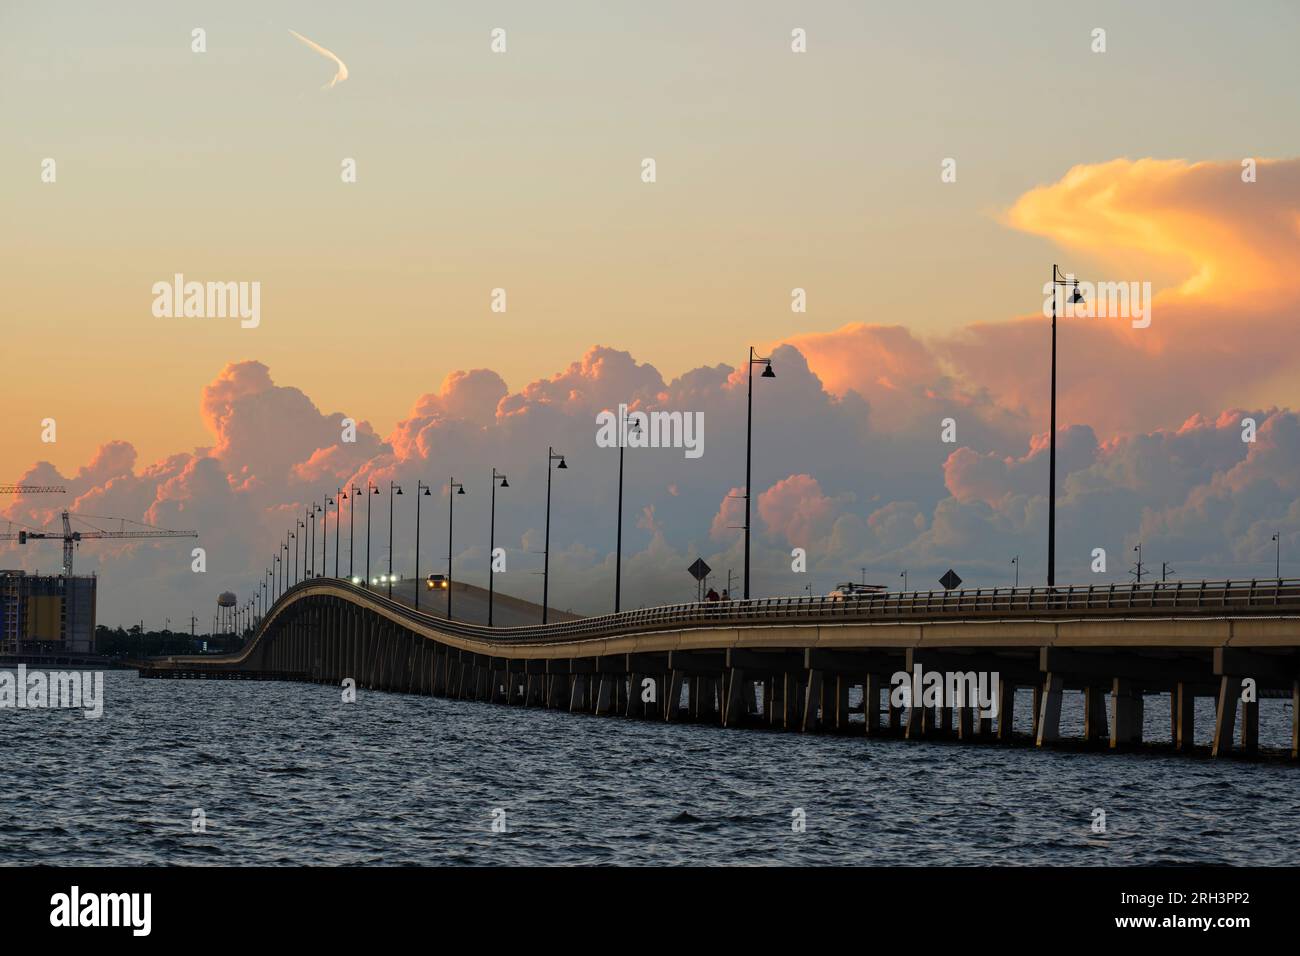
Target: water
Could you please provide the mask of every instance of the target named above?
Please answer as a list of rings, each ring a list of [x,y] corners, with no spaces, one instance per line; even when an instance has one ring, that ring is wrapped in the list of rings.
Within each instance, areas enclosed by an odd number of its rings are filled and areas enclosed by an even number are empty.
[[[1207,862],[1260,865],[1300,864],[1294,821],[1300,806],[1300,768],[1282,762],[1224,762],[1151,755],[1110,755],[732,730],[616,719],[363,691],[357,704],[343,705],[337,688],[309,684],[143,680],[126,671],[105,674],[105,715],[96,721],[68,711],[1,710],[0,862],[7,864],[793,864],[1068,864],[1105,866]],[[1289,740],[1290,702],[1265,699],[1261,708],[1261,742]],[[1166,712],[1150,697],[1146,722],[1154,734]],[[1068,697],[1062,725],[1077,726],[1078,702]],[[506,834],[490,830],[496,808],[505,809]],[[1095,807],[1106,813],[1106,833],[1091,832]],[[806,813],[806,833],[791,832],[796,807]],[[206,815],[206,833],[191,832],[195,808]],[[1209,731],[1208,715],[1200,713],[1199,737]]]

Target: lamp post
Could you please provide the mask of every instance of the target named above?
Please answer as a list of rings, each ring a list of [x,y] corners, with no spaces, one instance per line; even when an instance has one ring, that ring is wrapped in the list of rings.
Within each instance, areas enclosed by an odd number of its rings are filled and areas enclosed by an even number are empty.
[[[320,509],[322,515],[321,522],[322,537],[321,542],[321,564],[317,576],[327,577],[328,514],[329,507],[333,502],[327,493],[323,499],[323,503]]]
[[[389,556],[388,567],[388,579],[387,596],[391,599],[392,595],[394,542],[393,507],[394,489],[399,497],[402,493],[401,487],[390,479],[390,519],[388,545]]]
[[[341,488],[337,488],[334,503],[336,510],[336,543],[334,569],[334,574],[335,578],[339,578],[339,542],[340,534],[342,501],[345,496]]]
[[[419,607],[420,581],[419,574],[420,526],[420,514],[421,496],[430,496],[430,487],[417,478],[417,518],[415,534],[415,559],[414,582],[414,606],[417,611]]]
[[[619,458],[617,508],[616,557],[615,603],[614,608],[615,614],[621,610],[621,552],[624,468],[624,448],[626,444],[625,429],[620,428],[619,441]],[[640,435],[640,418],[635,418],[631,424],[631,432]]]
[[[756,357],[754,348],[750,346],[747,366],[748,380],[747,411],[746,476],[745,491],[744,554],[744,597],[747,601],[750,597],[750,555],[751,497],[752,431],[752,369],[757,363],[765,367],[760,377],[775,378],[770,358]]]
[[[316,514],[322,510],[321,507],[313,502],[312,506],[308,511],[308,519],[311,524],[311,530],[309,538],[311,542],[310,572],[310,576],[314,578],[317,574],[315,563],[315,553],[314,548],[315,542]]]
[[[457,494],[461,495],[465,494],[464,486],[452,477],[449,481],[449,516],[448,549],[447,595],[446,614],[449,621],[452,616],[452,581],[453,559],[453,538],[454,498]]]
[[[1272,534],[1272,539],[1276,544],[1275,571],[1275,575],[1280,581],[1280,532],[1276,532]]]
[[[552,463],[558,460],[558,469],[568,469],[563,455],[557,454],[554,449],[548,446],[548,467],[544,548],[543,596],[542,609],[542,624],[547,623],[548,611],[549,561],[549,536]]]
[[[294,542],[294,585],[298,582],[299,578],[298,557],[298,536],[294,531],[290,531],[290,537]],[[296,520],[295,529],[296,530],[302,527],[302,520]]]
[[[900,574],[900,576],[903,580],[903,590],[904,594],[907,590],[907,586],[908,572],[905,568]]]
[[[350,487],[350,497],[351,503],[349,511],[350,519],[349,560],[349,579],[354,577],[355,536],[354,531],[355,507],[356,498],[361,492],[354,485]],[[349,497],[349,492],[344,492],[344,497]]]
[[[1055,585],[1055,520],[1056,498],[1057,362],[1057,323],[1056,290],[1058,286],[1074,286],[1068,302],[1073,305],[1084,301],[1078,287],[1078,280],[1061,272],[1057,265],[1053,263],[1052,284],[1051,365],[1051,390],[1049,440],[1050,444],[1049,459],[1050,483],[1049,510],[1047,586],[1052,589]]]
[[[509,488],[507,475],[497,473],[494,466],[492,472],[492,485],[490,515],[489,570],[488,627],[493,626],[494,579],[495,575],[494,560],[495,492],[498,486],[499,479],[501,488]]]
[[[1012,558],[1011,563],[1015,569],[1015,587],[1018,587],[1019,561],[1019,555],[1017,555]]]
[[[371,503],[373,496],[379,494],[379,488],[368,481],[367,508],[366,569],[366,588],[369,589],[371,585],[370,568],[371,532]]]

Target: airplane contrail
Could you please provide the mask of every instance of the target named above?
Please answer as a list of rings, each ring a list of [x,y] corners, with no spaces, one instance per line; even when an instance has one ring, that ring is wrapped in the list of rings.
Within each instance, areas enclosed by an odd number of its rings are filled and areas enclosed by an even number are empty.
[[[339,68],[329,83],[322,87],[322,89],[329,89],[348,78],[348,69],[341,59],[334,53],[296,32],[290,29],[289,31],[292,35],[317,52],[335,62]]]

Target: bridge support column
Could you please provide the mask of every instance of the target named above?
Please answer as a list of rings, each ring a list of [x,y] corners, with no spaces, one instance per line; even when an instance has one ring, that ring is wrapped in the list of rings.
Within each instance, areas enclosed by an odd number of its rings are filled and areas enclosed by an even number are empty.
[[[1014,723],[1014,708],[1016,687],[1010,680],[999,680],[998,694],[997,737],[999,741],[1008,742],[1012,739]]]
[[[818,730],[821,715],[825,677],[824,671],[817,669],[810,669],[807,673],[807,680],[805,696],[801,710],[802,724],[801,728],[804,733],[811,732]]]
[[[1190,753],[1194,746],[1194,730],[1195,698],[1189,685],[1180,681],[1175,686],[1171,695],[1173,712],[1172,719],[1172,737],[1175,750],[1180,753]]]
[[[1113,682],[1113,725],[1110,741],[1111,748],[1141,744],[1143,735],[1144,703],[1142,689],[1128,680],[1117,678]]]
[[[1212,756],[1219,757],[1228,754],[1231,750],[1234,733],[1237,708],[1242,688],[1242,681],[1240,677],[1223,675],[1221,679],[1216,711],[1216,724],[1212,748]]]
[[[572,680],[571,695],[569,709],[575,711],[586,709],[589,677],[585,674],[574,674]]]
[[[1084,727],[1084,742],[1096,745],[1110,737],[1107,725],[1105,690],[1101,686],[1090,685],[1085,688]]]
[[[626,717],[644,717],[646,709],[641,697],[642,692],[641,685],[643,675],[637,672],[630,672],[627,697],[624,713]]]
[[[862,690],[862,703],[864,718],[864,734],[869,737],[878,735],[880,730],[880,678],[874,674],[868,674],[863,677]]]
[[[915,739],[920,737],[924,728],[924,709],[921,700],[913,698],[909,701],[903,733],[904,739]],[[891,722],[892,724],[893,709],[891,703]]]
[[[975,708],[968,706],[955,707],[958,739],[968,742],[975,737]]]
[[[809,676],[809,671],[801,671],[790,674],[785,686],[790,697],[786,704],[784,727],[790,731],[800,730],[811,697],[815,713],[821,697],[820,693],[815,696],[810,695],[808,690]]]
[[[1292,760],[1300,759],[1300,679],[1292,683],[1292,713],[1293,717],[1291,755]]]
[[[745,705],[742,698],[742,691],[745,680],[744,671],[736,668],[731,668],[726,673],[725,679],[727,688],[724,706],[723,719],[723,725],[729,727],[739,726],[745,712]]]
[[[1041,707],[1039,713],[1036,742],[1036,746],[1057,742],[1060,738],[1059,726],[1064,684],[1063,679],[1059,674],[1049,673],[1045,675],[1044,684],[1041,694]]]
[[[599,675],[599,681],[596,694],[594,711],[597,716],[608,715],[611,711],[614,692],[615,675],[603,673]]]
[[[354,607],[349,610],[350,624],[350,649],[349,674],[356,682],[357,686],[365,686],[365,650],[366,628],[360,611]]]
[[[668,692],[664,714],[664,719],[669,722],[678,720],[683,683],[686,675],[680,670],[675,669],[670,674],[668,686]]]
[[[1259,717],[1259,702],[1256,696],[1256,700],[1242,701],[1241,749],[1247,754],[1255,755],[1258,751]]]

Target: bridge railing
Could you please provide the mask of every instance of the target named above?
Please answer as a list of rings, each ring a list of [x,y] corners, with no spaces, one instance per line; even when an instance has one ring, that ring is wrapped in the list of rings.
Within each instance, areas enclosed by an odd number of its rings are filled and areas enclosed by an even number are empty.
[[[713,627],[818,620],[828,622],[892,622],[923,619],[1044,616],[1188,614],[1198,616],[1245,613],[1258,615],[1287,610],[1300,614],[1300,579],[1265,579],[1017,588],[1003,587],[939,591],[875,592],[841,598],[800,596],[676,604],[606,614],[555,623],[496,628],[438,617],[412,608],[344,579],[316,578],[294,585],[279,601],[292,600],[300,590],[326,582],[452,634],[507,643],[540,642],[606,637],[642,631],[697,626]]]

